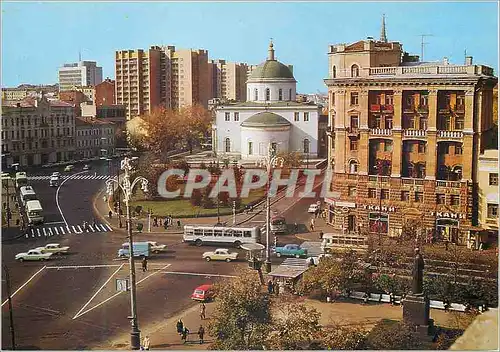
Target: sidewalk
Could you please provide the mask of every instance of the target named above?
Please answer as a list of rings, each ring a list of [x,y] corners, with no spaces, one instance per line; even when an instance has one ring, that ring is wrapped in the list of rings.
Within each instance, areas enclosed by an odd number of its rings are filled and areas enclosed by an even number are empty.
[[[24,231],[22,228],[23,221],[22,216],[19,209],[15,205],[17,201],[16,190],[13,180],[7,180],[8,190],[2,186],[2,221],[1,234],[2,232],[2,241],[14,240],[20,237],[24,236]],[[8,226],[7,219],[7,205],[10,210],[11,216],[9,224],[11,226]],[[17,221],[19,221],[19,225],[17,225]]]

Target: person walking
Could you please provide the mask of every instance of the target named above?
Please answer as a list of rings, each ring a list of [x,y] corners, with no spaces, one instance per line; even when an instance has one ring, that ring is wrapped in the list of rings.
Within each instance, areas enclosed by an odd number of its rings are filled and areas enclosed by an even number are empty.
[[[147,264],[147,257],[144,256],[142,260],[142,271],[144,272],[148,271]]]
[[[273,293],[273,283],[270,279],[268,282],[268,293],[271,294]]]
[[[295,234],[297,234],[299,229],[298,225],[295,221],[294,226],[294,230]]]
[[[320,231],[319,234],[319,239],[322,240],[323,239],[323,235],[324,235],[323,231]]]
[[[181,340],[184,340],[184,345],[187,341],[188,343],[188,338],[189,332],[188,328],[185,326],[182,332],[182,335]]]
[[[108,214],[108,215],[111,220],[112,216],[112,211],[110,210]]]
[[[150,341],[149,336],[145,336],[143,340],[143,344],[141,348],[141,350],[149,350],[150,348]]]
[[[204,335],[205,331],[203,326],[201,324],[198,330],[198,335],[200,340],[200,344],[203,344],[204,340]]]
[[[200,310],[200,319],[202,320],[206,319],[206,308],[205,303],[201,303]]]
[[[183,320],[179,319],[176,325],[178,335],[182,335],[184,326],[182,321]]]
[[[312,219],[311,217],[310,223],[310,227],[311,231],[314,231],[315,222],[313,217]]]

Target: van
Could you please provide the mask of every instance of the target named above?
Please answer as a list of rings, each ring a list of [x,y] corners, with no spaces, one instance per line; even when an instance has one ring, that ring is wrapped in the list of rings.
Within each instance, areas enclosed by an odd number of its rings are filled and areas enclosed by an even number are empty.
[[[49,186],[52,187],[57,187],[59,186],[60,178],[59,176],[53,175],[50,178],[49,182]]]
[[[26,172],[17,172],[15,177],[16,187],[17,188],[19,188],[28,184],[27,176]]]
[[[20,196],[22,204],[23,204],[25,207],[27,202],[33,200],[37,200],[37,197],[35,193],[33,188],[30,186],[22,186],[20,189]]]
[[[43,209],[40,202],[37,200],[30,200],[26,202],[26,213],[28,218],[28,222],[31,224],[43,223],[44,222]]]
[[[151,253],[151,244],[148,242],[134,242],[133,245],[133,253],[134,257],[149,257]],[[129,243],[123,243],[121,248],[118,251],[118,257],[122,257],[121,258],[130,256],[129,255]]]

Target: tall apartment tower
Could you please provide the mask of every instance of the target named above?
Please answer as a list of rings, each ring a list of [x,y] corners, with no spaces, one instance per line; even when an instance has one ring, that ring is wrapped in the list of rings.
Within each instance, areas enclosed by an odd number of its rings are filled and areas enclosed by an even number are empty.
[[[420,62],[418,57],[403,53],[401,43],[387,41],[384,30],[380,40],[364,40],[349,44],[330,45],[329,50],[329,78],[325,79],[329,94],[329,167],[333,173],[329,196],[324,200],[328,205],[328,221],[339,232],[356,232],[366,229],[371,233],[392,236],[399,236],[405,223],[410,220],[422,221],[426,235],[462,244],[472,241],[478,228],[477,184],[478,180],[477,169],[479,155],[484,149],[484,132],[490,129],[493,123],[492,114],[493,88],[497,82],[491,67],[472,64],[472,57],[467,57],[465,65],[451,65],[446,58],[441,62]]]
[[[59,91],[70,90],[75,86],[83,87],[86,86],[94,86],[102,82],[102,67],[99,67],[95,61],[81,61],[77,63],[65,64],[59,68]]]
[[[244,63],[227,62],[219,59],[220,60],[211,60],[210,65],[210,74],[212,85],[212,98],[219,98],[225,100],[246,101],[246,84],[248,68],[248,65]]]

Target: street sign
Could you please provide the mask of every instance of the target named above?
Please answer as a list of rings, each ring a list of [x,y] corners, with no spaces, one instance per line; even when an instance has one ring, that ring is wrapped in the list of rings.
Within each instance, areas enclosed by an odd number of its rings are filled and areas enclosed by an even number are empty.
[[[127,279],[116,279],[116,291],[123,292],[129,291],[128,290],[129,286],[128,284],[129,280]]]

